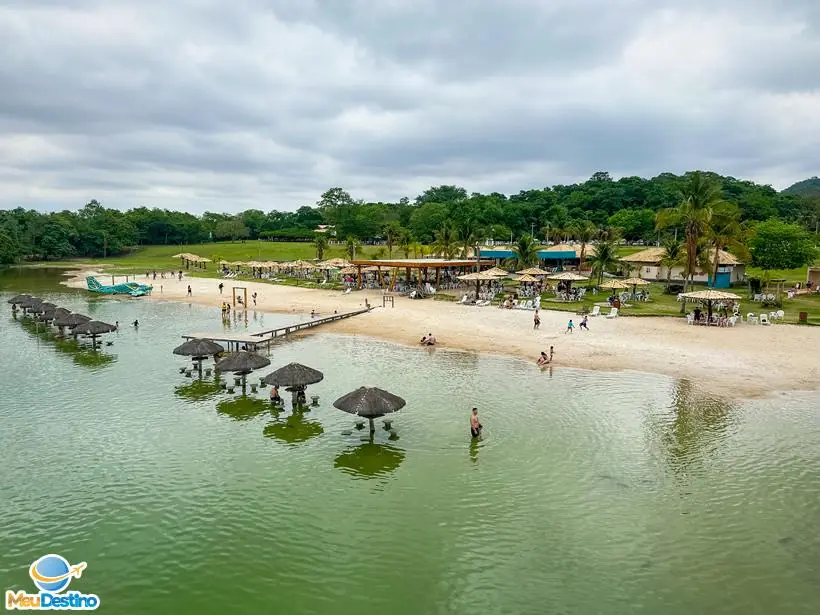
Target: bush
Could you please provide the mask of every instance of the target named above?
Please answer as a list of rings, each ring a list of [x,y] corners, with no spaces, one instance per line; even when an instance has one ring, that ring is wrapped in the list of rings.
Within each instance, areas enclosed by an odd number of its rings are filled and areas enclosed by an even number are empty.
[[[762,307],[769,308],[782,308],[782,300],[779,298],[775,298],[777,299],[771,300],[767,299],[761,302]]]
[[[671,294],[676,295],[683,292],[683,285],[677,284],[669,284],[664,291],[665,294]]]

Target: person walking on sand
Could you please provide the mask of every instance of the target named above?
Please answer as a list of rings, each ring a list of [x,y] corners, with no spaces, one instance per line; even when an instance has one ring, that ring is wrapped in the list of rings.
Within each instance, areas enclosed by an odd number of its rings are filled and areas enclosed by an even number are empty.
[[[582,329],[589,331],[588,324],[588,315],[584,315],[583,319],[582,320],[579,325],[579,330]]]
[[[257,294],[255,291],[252,295],[253,305],[256,306],[257,302]]]
[[[187,288],[187,296],[190,297],[192,296],[192,290],[190,285],[188,285]]]
[[[483,427],[480,422],[478,416],[478,411],[476,407],[472,407],[472,412],[470,416],[470,431],[472,439],[476,439],[480,437]]]
[[[220,282],[218,286],[219,292],[221,296],[223,293],[224,284]]]
[[[572,333],[575,325],[572,319],[570,319],[568,323],[567,328],[565,331],[565,335],[567,333]]]
[[[535,330],[539,329],[540,325],[540,318],[539,311],[535,309],[534,318],[534,328]]]

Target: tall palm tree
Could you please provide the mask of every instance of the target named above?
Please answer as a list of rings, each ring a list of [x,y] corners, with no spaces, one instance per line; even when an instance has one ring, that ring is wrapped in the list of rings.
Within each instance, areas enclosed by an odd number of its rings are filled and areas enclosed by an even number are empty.
[[[479,231],[473,221],[467,221],[458,229],[458,243],[460,247],[460,258],[466,259],[470,250],[474,248],[480,237]]]
[[[579,269],[582,269],[584,264],[587,245],[593,240],[596,235],[597,231],[596,227],[588,220],[577,222],[574,228],[573,234],[580,244],[579,265]]]
[[[510,264],[517,270],[532,267],[538,263],[538,245],[530,234],[523,234],[512,248],[513,252],[513,256],[510,260]]]
[[[457,241],[455,232],[450,224],[445,223],[440,230],[435,232],[434,243],[433,248],[436,254],[441,257],[447,259],[452,259],[455,255],[457,251]]]
[[[714,209],[709,227],[706,236],[714,252],[711,267],[712,277],[712,286],[715,287],[719,265],[720,250],[730,249],[743,260],[747,260],[749,255],[746,243],[748,232],[740,221],[741,212],[735,204],[723,203]]]
[[[700,171],[696,171],[689,176],[681,192],[681,202],[677,207],[661,210],[656,217],[656,226],[660,229],[671,227],[680,227],[684,230],[686,247],[686,267],[687,277],[684,283],[685,292],[698,267],[698,253],[699,241],[708,231],[715,208],[723,204],[720,186],[714,181]]]
[[[348,236],[346,243],[346,252],[350,260],[354,260],[355,258],[356,250],[361,247],[361,243],[356,238],[352,236]]]
[[[388,253],[388,258],[392,258],[392,251],[395,245],[397,238],[398,230],[396,224],[393,222],[384,225],[382,229],[385,237],[385,243]]]
[[[588,261],[591,265],[593,275],[597,275],[598,284],[602,284],[604,272],[614,269],[622,262],[617,253],[617,244],[613,241],[607,240],[599,242],[596,246],[595,253],[590,255]]]
[[[681,265],[685,258],[684,243],[680,240],[670,237],[663,242],[664,256],[661,258],[660,265],[667,268],[666,287],[670,286],[673,267]]]
[[[398,245],[402,252],[403,252],[406,259],[410,257],[410,253],[412,248],[413,240],[412,234],[406,229],[402,229],[399,234],[398,239]]]
[[[323,260],[324,252],[328,245],[328,241],[326,235],[323,233],[316,233],[314,241],[314,246],[316,250],[316,258],[319,260]]]

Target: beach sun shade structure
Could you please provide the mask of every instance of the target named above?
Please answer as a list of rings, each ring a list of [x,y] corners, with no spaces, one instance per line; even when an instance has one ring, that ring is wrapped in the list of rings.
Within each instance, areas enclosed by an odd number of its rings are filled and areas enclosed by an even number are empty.
[[[246,378],[248,374],[257,369],[270,365],[270,360],[254,352],[244,351],[237,351],[218,361],[215,365],[216,372],[233,372],[242,375],[242,390],[244,395],[246,388]]]
[[[7,303],[12,304],[20,304],[21,302],[32,298],[31,295],[25,294],[16,295],[8,300]]]
[[[713,311],[713,305],[715,302],[732,301],[737,301],[742,298],[736,294],[710,289],[706,290],[691,292],[682,294],[681,297],[686,301],[694,301],[706,304],[708,316],[710,321]]]
[[[499,278],[508,276],[511,274],[505,270],[498,267],[493,267],[481,273],[495,276]]]
[[[215,342],[210,340],[194,338],[187,341],[174,349],[172,354],[184,356],[191,356],[197,364],[198,372],[201,379],[202,376],[202,362],[206,357],[224,352],[226,348]]]
[[[529,283],[538,282],[539,280],[531,275],[527,274],[521,274],[514,279],[520,283]]]
[[[36,313],[40,313],[57,310],[58,306],[57,305],[49,302],[42,302],[33,308]]]
[[[622,289],[627,289],[630,287],[625,282],[621,280],[614,279],[603,283],[599,286],[601,288],[613,290]]]
[[[375,433],[374,419],[397,411],[406,405],[405,400],[391,393],[376,387],[361,387],[335,400],[333,406],[340,410],[369,419],[370,434]]]
[[[485,271],[481,272],[476,272],[458,276],[458,279],[464,281],[476,281],[476,300],[478,299],[478,295],[480,291],[480,286],[482,281],[492,281],[496,280],[500,277]]]
[[[41,304],[42,300],[35,296],[29,296],[18,302],[19,307],[26,309],[30,309],[35,307]]]
[[[267,375],[262,379],[264,383],[275,386],[298,387],[303,387],[323,381],[323,373],[317,370],[295,362],[282,367]]]
[[[632,294],[635,295],[637,286],[647,286],[651,283],[638,277],[631,277],[624,280],[623,279],[623,283],[627,284],[632,286]]]
[[[537,267],[532,267],[516,272],[520,275],[539,276],[547,276],[550,272],[541,269]]]
[[[73,331],[74,334],[87,335],[92,338],[92,347],[96,347],[96,337],[103,334],[116,331],[116,326],[104,322],[92,320],[90,320],[76,326]]]
[[[577,274],[573,272],[563,272],[547,276],[549,280],[563,281],[566,282],[566,292],[569,293],[570,287],[573,281],[587,281],[588,278]]]
[[[91,318],[82,314],[76,313],[64,313],[57,311],[55,311],[54,325],[58,327],[75,327],[91,320]]]

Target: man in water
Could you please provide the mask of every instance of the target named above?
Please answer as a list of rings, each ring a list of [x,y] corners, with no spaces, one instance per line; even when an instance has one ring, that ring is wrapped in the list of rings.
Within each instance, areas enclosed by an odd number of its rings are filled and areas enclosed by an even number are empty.
[[[474,407],[471,414],[470,419],[470,427],[471,437],[475,439],[479,438],[483,427],[479,421],[478,416],[478,411],[476,407]]]
[[[270,401],[275,404],[281,403],[281,398],[279,393],[278,386],[273,385],[270,392]]]
[[[136,320],[133,322],[133,326],[136,328],[140,327],[139,326],[139,322],[140,321]]]

